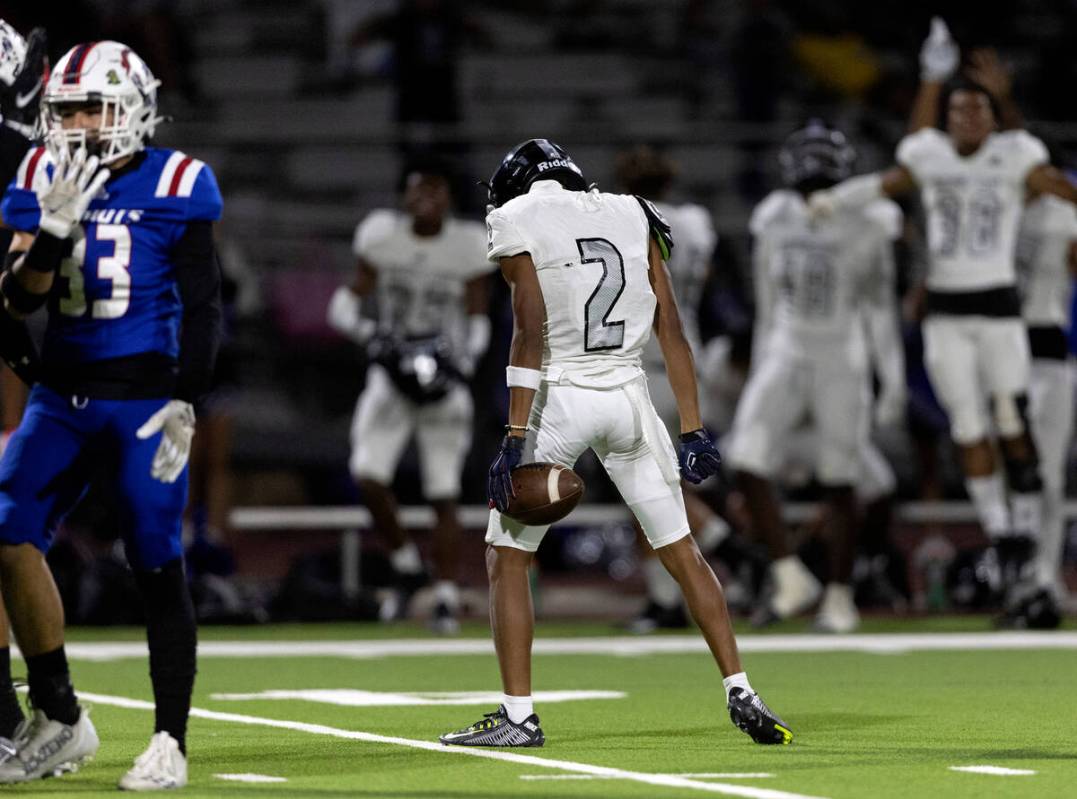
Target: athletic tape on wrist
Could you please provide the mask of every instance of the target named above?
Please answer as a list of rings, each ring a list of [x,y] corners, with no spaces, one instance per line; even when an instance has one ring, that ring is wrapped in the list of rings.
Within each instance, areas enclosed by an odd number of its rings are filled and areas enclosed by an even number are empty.
[[[65,239],[59,238],[44,230],[39,230],[23,259],[23,267],[39,273],[46,274],[54,272],[60,264],[63,254]]]
[[[529,388],[537,391],[540,387],[542,378],[542,374],[539,370],[521,367],[511,366],[506,367],[506,381],[508,387],[516,387]]]
[[[49,294],[36,294],[25,289],[12,272],[4,272],[0,279],[0,295],[7,299],[9,306],[19,314],[26,315],[32,314],[46,303]]]

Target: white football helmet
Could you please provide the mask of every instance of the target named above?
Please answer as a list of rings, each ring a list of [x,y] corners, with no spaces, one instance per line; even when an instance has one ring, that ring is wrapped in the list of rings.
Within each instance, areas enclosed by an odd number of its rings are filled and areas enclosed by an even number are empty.
[[[16,76],[22,68],[26,53],[26,43],[24,38],[8,23],[0,18],[0,82],[9,88],[13,83]]]
[[[143,60],[126,45],[112,40],[77,44],[61,58],[48,79],[43,100],[43,123],[47,145],[55,154],[67,148],[70,152],[84,146],[98,156],[104,165],[141,150],[152,136],[158,123],[163,119],[157,112],[157,88],[159,83]],[[65,105],[102,103],[100,126],[95,130],[80,128],[64,129],[61,111]]]

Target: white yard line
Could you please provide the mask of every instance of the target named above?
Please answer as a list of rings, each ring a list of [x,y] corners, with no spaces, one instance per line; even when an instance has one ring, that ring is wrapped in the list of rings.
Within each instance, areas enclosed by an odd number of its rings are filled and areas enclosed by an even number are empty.
[[[975,765],[971,766],[952,766],[948,769],[952,771],[1000,776],[1024,776],[1035,775],[1037,772],[1033,770],[1021,769],[1015,769],[990,765]]]
[[[808,634],[756,635],[738,635],[739,651],[749,653],[793,653],[858,652],[876,654],[897,654],[916,651],[980,651],[984,650],[1077,649],[1077,632],[1051,632],[1021,631],[972,633],[816,635]],[[360,659],[401,656],[414,657],[493,655],[493,644],[488,638],[461,638],[452,640],[426,639],[308,641],[201,641],[198,655],[202,658],[333,657]],[[644,637],[536,638],[533,650],[535,655],[603,655],[634,656],[707,653],[707,647],[701,636],[695,635]],[[143,658],[148,654],[145,642],[68,642],[65,648],[68,658],[103,662],[129,658]]]
[[[685,777],[689,778],[754,779],[773,778],[775,774],[769,773],[747,772],[737,772],[721,773],[704,772],[702,773],[686,773],[670,774],[666,776]],[[520,779],[526,781],[558,781],[612,779],[612,777],[602,777],[585,774],[568,774],[552,775],[536,774],[534,775],[520,775]]]
[[[249,773],[218,773],[213,775],[217,779],[236,782],[265,784],[276,783],[284,783],[288,780],[282,777]]]
[[[271,727],[370,743],[402,746],[450,755],[470,756],[537,767],[630,781],[670,788],[680,788],[753,799],[822,799],[817,797],[776,790],[729,784],[700,782],[677,776],[639,772],[502,751],[463,747],[449,747],[433,741],[418,740],[343,729],[323,725],[191,708],[191,716],[199,718],[245,725]],[[150,702],[131,698],[91,693],[79,691],[79,696],[87,702],[124,708],[153,711],[154,705]]]

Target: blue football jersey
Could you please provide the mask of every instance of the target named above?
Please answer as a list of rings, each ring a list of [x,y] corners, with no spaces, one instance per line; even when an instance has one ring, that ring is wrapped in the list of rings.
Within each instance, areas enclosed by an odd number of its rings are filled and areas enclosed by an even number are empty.
[[[170,254],[191,220],[218,221],[223,202],[211,167],[176,150],[150,147],[135,169],[121,170],[92,202],[72,236],[72,252],[63,260],[49,299],[49,318],[42,354],[45,364],[85,363],[149,353],[178,357],[182,306]],[[19,231],[36,232],[41,213],[32,186],[37,170],[54,168],[47,149],[39,147],[28,152],[0,204],[0,213],[8,226]]]

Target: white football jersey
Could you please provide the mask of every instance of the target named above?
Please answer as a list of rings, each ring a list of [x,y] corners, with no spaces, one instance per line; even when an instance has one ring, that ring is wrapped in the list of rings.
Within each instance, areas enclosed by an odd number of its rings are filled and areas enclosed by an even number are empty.
[[[1072,242],[1077,241],[1077,209],[1071,204],[1052,195],[1042,195],[1028,205],[1022,218],[1017,247],[1017,266],[1022,298],[1022,317],[1031,324],[1041,326],[1054,325],[1069,327],[1071,284],[1069,265],[1069,249]]]
[[[865,369],[869,359],[862,314],[868,305],[878,306],[890,302],[894,286],[893,240],[899,235],[902,222],[901,211],[891,200],[876,201],[863,210],[840,212],[825,220],[814,221],[801,194],[791,190],[778,190],[770,194],[754,209],[749,225],[754,238],[753,264],[757,303],[757,330],[763,338],[754,350],[768,356],[820,359],[836,363],[839,358],[850,368]]]
[[[975,153],[965,157],[957,154],[948,135],[934,128],[925,128],[904,138],[897,147],[897,161],[909,171],[919,185],[927,219],[929,254],[927,285],[929,289],[952,292],[975,291],[1015,285],[1014,257],[1018,228],[1025,199],[1025,181],[1032,168],[1048,162],[1048,152],[1041,141],[1023,130],[992,133]]]
[[[545,304],[543,372],[552,383],[565,379],[579,386],[614,388],[642,375],[641,354],[650,336],[657,301],[650,287],[648,253],[650,237],[647,219],[635,196],[566,190],[556,181],[535,181],[527,193],[488,213],[489,258],[494,261],[501,257],[529,253],[535,265]]]
[[[448,218],[436,236],[418,236],[413,232],[411,217],[403,212],[384,209],[371,211],[357,227],[353,242],[353,252],[377,271],[375,296],[379,333],[402,338],[412,338],[441,335],[447,337],[456,352],[463,352],[466,339],[465,285],[468,281],[492,270],[485,256],[485,239],[481,223]]]
[[[710,213],[701,206],[693,204],[673,205],[656,201],[655,206],[670,225],[671,233],[675,246],[667,263],[678,308],[686,336],[696,356],[700,356],[701,344],[698,315],[703,288],[708,276],[718,239]],[[657,339],[652,339],[646,348],[644,357],[648,367],[665,365]]]

